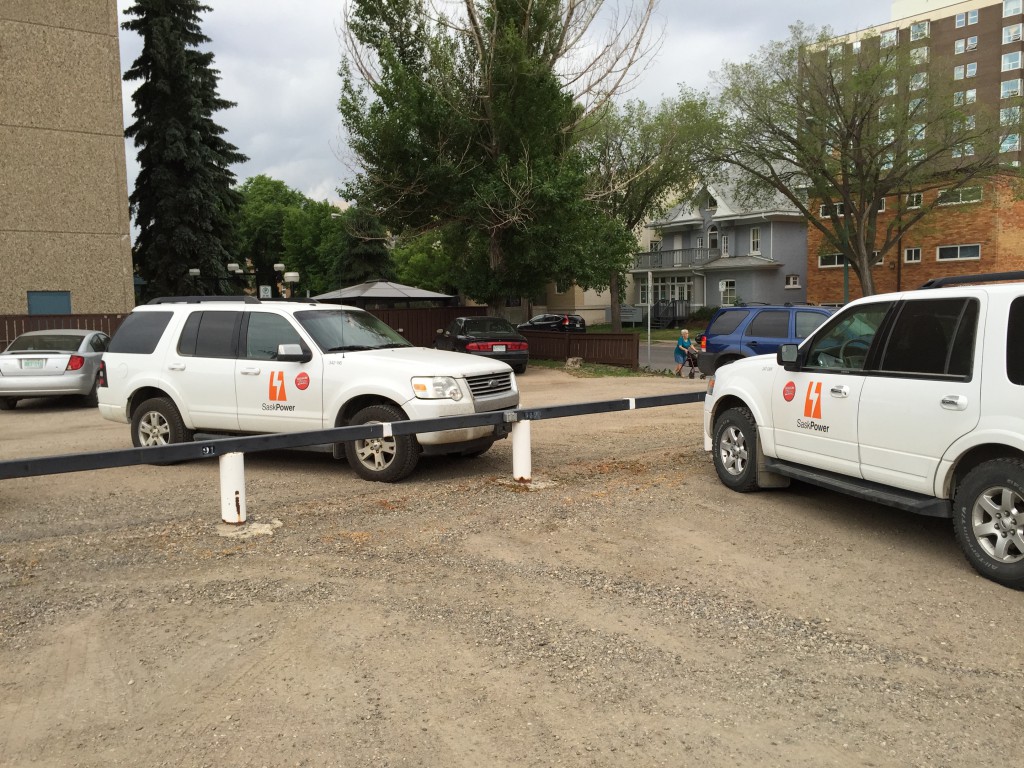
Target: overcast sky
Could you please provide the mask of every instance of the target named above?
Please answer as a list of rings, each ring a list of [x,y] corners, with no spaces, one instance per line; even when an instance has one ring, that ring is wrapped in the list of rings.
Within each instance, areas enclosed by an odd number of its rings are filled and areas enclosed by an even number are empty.
[[[205,0],[214,9],[203,16],[203,27],[221,75],[219,95],[238,105],[215,115],[215,120],[227,130],[227,138],[251,159],[234,169],[240,182],[260,172],[282,181],[315,200],[338,201],[337,185],[352,175],[337,108],[340,82],[337,73],[341,50],[338,34],[343,0]],[[839,34],[889,22],[891,2],[884,0],[661,0],[657,21],[665,40],[630,97],[653,102],[676,93],[679,83],[698,89],[709,87],[709,73],[718,69],[723,61],[746,61],[766,41],[786,38],[788,26],[798,20],[816,26],[828,25]],[[120,36],[122,70],[128,67],[142,49],[139,36],[122,30]],[[123,83],[125,122],[131,123],[133,83]],[[127,144],[129,188],[133,188],[137,167],[134,147]],[[122,15],[131,0],[118,0]]]

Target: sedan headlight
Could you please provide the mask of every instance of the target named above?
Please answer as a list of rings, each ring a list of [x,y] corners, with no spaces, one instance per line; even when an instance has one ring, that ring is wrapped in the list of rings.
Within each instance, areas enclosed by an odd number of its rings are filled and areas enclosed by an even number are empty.
[[[420,399],[450,399],[456,401],[463,399],[463,392],[455,378],[443,376],[435,377],[413,377],[412,386],[415,396]]]

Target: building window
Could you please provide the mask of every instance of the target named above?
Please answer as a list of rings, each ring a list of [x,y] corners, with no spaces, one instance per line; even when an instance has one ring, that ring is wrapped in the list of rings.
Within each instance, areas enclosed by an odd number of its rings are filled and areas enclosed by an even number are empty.
[[[785,278],[785,289],[797,289],[801,287],[799,274],[787,274]]]
[[[953,101],[955,106],[962,106],[966,104],[974,103],[976,100],[976,89],[969,89],[965,91],[954,93]]]
[[[1022,0],[1004,0],[1003,5],[1003,17],[1019,14],[1022,12]]]
[[[719,233],[717,227],[713,226],[708,231],[708,247],[711,249],[717,249],[719,246]]]
[[[735,280],[723,280],[721,283],[721,301],[723,305],[732,305],[736,303],[736,284]]]
[[[957,158],[974,156],[975,152],[973,143],[964,143],[964,144],[957,146],[952,149],[952,157]]]
[[[1021,41],[1022,37],[1022,23],[1019,23],[1003,27],[1002,36],[1003,45]]]
[[[1001,141],[1000,146],[1000,152],[1019,152],[1021,146],[1019,133],[1007,134]]]
[[[957,55],[965,53],[967,51],[972,51],[977,48],[978,40],[977,36],[972,36],[970,37],[956,40],[954,46],[954,51]]]
[[[927,87],[928,83],[928,72],[918,72],[911,75],[909,86],[910,90],[919,90]]]
[[[880,32],[880,47],[885,48],[895,46],[898,44],[898,29],[891,29]]]
[[[921,262],[921,256],[922,252],[920,246],[915,248],[908,248],[904,249],[904,263],[917,263]]]
[[[701,250],[704,246],[704,240],[703,236],[698,236],[696,240],[696,247]]]
[[[729,238],[728,234],[723,234],[721,237],[721,248],[723,257],[729,255]]]
[[[1016,97],[1021,95],[1021,78],[1001,82],[1000,93],[1000,98],[1009,98]]]
[[[878,208],[877,206],[877,213],[881,213],[885,212],[886,208],[885,198],[884,197],[879,200]]]
[[[980,245],[975,244],[971,245],[963,245],[941,246],[937,248],[937,260],[941,261],[956,260],[975,260],[980,259]]]
[[[955,24],[956,28],[961,28],[967,25],[978,24],[978,10],[972,10],[965,13],[957,13],[955,19]]]
[[[911,209],[916,208],[920,208],[923,202],[923,194],[918,192],[908,194],[906,204],[907,208]]]
[[[851,50],[854,55],[859,54],[861,50],[861,40],[851,42]]]
[[[657,252],[661,250],[661,240],[653,240],[653,238],[650,242],[650,252]]]
[[[1019,105],[1000,109],[1000,125],[1016,125],[1020,123],[1021,119],[1021,107]]]
[[[954,190],[941,190],[938,195],[938,201],[940,205],[944,205],[979,202],[982,200],[982,191],[981,187],[964,187]]]
[[[910,38],[911,42],[926,38],[929,36],[929,21],[920,21],[910,24]]]
[[[959,65],[954,68],[954,80],[961,80],[967,78],[974,78],[977,74],[977,62],[972,62],[965,65]]]
[[[1021,67],[1021,52],[1017,51],[1008,53],[1002,55],[1001,62],[1001,71],[1005,72],[1022,68]]]
[[[760,254],[760,227],[752,227],[750,234],[750,250],[751,254]]]
[[[922,64],[927,63],[929,56],[928,57],[929,48],[927,46],[911,49],[910,56],[912,63],[917,64]]]
[[[841,202],[833,205],[836,216],[840,217],[844,216],[844,204]],[[822,204],[819,208],[819,213],[820,217],[824,218],[829,216],[828,205]]]
[[[834,253],[836,254],[823,254],[818,256],[818,267],[823,269],[830,268],[836,268],[845,266],[846,263],[845,254]]]
[[[926,136],[926,126],[923,124],[916,124],[911,127],[907,137],[912,141],[917,141],[924,140]]]

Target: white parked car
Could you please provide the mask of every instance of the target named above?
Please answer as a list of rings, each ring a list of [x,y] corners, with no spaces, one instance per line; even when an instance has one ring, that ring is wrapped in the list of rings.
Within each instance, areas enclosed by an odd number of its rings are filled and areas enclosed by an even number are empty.
[[[191,441],[195,433],[249,434],[297,432],[363,424],[470,414],[518,407],[519,394],[512,368],[500,361],[416,347],[371,314],[358,308],[314,302],[260,301],[250,297],[195,297],[159,299],[135,309],[117,330],[104,357],[103,376],[98,392],[100,412],[105,418],[131,424],[132,442],[139,447]],[[479,455],[505,434],[489,426],[353,441],[333,447],[337,458],[344,454],[355,471],[366,479],[393,482],[412,472],[421,453]]]
[[[704,414],[704,442],[722,482],[737,491],[786,486],[792,478],[922,514],[952,518],[956,538],[969,561],[984,576],[1011,587],[1024,588],[1024,281],[1024,272],[933,281],[928,289],[867,297],[846,305],[799,345],[785,344],[777,354],[742,359],[718,370],[709,382]]]

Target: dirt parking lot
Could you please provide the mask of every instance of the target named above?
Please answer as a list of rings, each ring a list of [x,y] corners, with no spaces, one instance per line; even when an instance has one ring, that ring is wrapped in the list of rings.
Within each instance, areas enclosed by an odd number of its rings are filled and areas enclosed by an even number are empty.
[[[410,479],[398,485],[368,484],[325,455],[281,452],[247,457],[248,538],[222,536],[216,461],[0,481],[0,766],[973,766],[1009,763],[1017,750],[1021,712],[1021,595],[976,576],[957,549],[947,521],[921,518],[800,485],[787,490],[739,496],[721,487],[702,452],[699,404],[533,423],[533,484],[528,490],[511,482],[511,445],[506,440],[478,459],[426,459]],[[0,459],[128,447],[128,427],[102,421],[94,411],[41,400],[0,414]],[[521,380],[525,406],[702,390],[703,383],[667,378],[583,379],[533,367]]]

